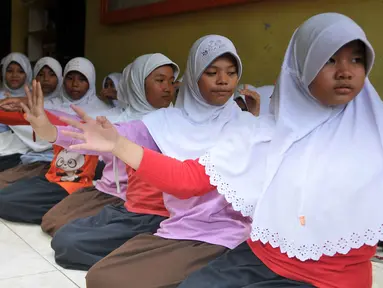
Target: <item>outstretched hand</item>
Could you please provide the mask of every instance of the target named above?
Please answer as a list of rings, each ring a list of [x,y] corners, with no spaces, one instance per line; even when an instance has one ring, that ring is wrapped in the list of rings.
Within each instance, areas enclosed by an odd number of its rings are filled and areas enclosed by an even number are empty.
[[[107,120],[106,117],[101,116],[94,119],[89,116],[80,108],[73,105],[71,107],[82,120],[82,122],[73,119],[62,117],[59,119],[71,126],[78,129],[78,132],[67,131],[63,130],[62,132],[63,134],[82,141],[82,144],[77,144],[70,146],[70,149],[79,150],[89,150],[103,152],[112,152],[115,148],[120,137],[119,133],[112,123]]]
[[[54,125],[50,123],[50,122],[44,110],[44,97],[43,92],[41,88],[41,84],[35,80],[33,80],[32,85],[32,93],[27,85],[24,88],[27,98],[27,105],[20,101],[20,105],[25,113],[25,119],[29,122],[36,133],[38,135],[43,139],[52,142],[56,140],[57,135],[57,131]]]

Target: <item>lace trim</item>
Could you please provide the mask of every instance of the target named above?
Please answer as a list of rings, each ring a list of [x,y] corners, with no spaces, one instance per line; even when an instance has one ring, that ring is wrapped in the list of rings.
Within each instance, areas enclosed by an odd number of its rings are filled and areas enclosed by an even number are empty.
[[[266,228],[262,228],[258,226],[253,226],[250,237],[254,241],[260,241],[264,244],[268,243],[274,248],[279,247],[281,252],[287,254],[290,258],[295,257],[302,261],[311,260],[317,261],[322,255],[333,256],[337,253],[346,254],[352,249],[357,249],[365,245],[375,246],[379,240],[383,240],[383,224],[379,224],[374,228],[367,229],[363,232],[354,232],[347,237],[341,238],[336,241],[326,241],[320,244],[297,245],[276,233]],[[255,205],[247,205],[242,197],[237,197],[237,192],[231,188],[229,184],[224,182],[221,175],[215,170],[215,166],[211,163],[210,152],[199,158],[199,163],[205,167],[205,172],[210,178],[210,183],[217,187],[218,192],[224,196],[228,202],[232,204],[233,208],[237,211],[241,212],[243,216],[252,218],[255,209]]]
[[[326,241],[320,244],[310,244],[297,246],[292,242],[283,237],[280,237],[277,232],[272,232],[268,229],[263,229],[257,226],[252,228],[251,237],[252,241],[260,241],[264,244],[269,243],[274,248],[279,247],[282,253],[287,253],[289,258],[295,257],[302,261],[311,260],[317,261],[322,255],[333,256],[337,253],[346,254],[352,249],[357,249],[365,245],[375,246],[379,240],[383,239],[383,223],[374,229],[368,229],[362,233],[353,232],[349,237],[341,238],[336,241]]]
[[[205,172],[210,178],[210,184],[216,186],[219,193],[223,195],[229,203],[231,203],[235,211],[241,212],[243,216],[247,217],[251,217],[255,210],[255,205],[249,205],[245,204],[244,198],[238,197],[236,191],[231,188],[229,184],[223,181],[221,175],[216,172],[214,164],[211,163],[210,155],[209,151],[203,155],[203,156],[199,158],[199,163],[205,167]]]

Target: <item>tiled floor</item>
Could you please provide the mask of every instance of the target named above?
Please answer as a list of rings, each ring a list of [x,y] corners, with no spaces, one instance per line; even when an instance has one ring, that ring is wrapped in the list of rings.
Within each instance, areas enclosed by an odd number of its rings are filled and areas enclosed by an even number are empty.
[[[17,224],[5,221],[0,219],[0,288],[76,288],[78,287],[85,288],[85,272],[81,271],[66,270],[55,264],[52,251],[50,247],[50,237],[42,233],[39,226],[33,225]]]
[[[33,225],[17,224],[5,221],[0,219],[0,288],[78,288],[86,288],[85,278],[86,272],[80,271],[66,270],[55,264],[52,251],[50,247],[50,237],[42,233],[39,226]],[[383,264],[373,263],[374,271],[374,283],[373,288],[383,288]]]

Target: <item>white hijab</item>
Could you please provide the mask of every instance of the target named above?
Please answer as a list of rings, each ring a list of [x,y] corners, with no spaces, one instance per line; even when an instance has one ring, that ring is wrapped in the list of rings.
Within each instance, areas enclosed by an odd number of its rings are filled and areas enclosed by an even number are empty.
[[[57,77],[58,81],[58,83],[55,90],[51,93],[47,95],[44,95],[44,99],[45,101],[50,100],[56,97],[58,97],[62,86],[63,81],[62,70],[61,64],[55,59],[51,57],[44,57],[37,61],[37,62],[34,67],[34,77],[36,78],[40,72],[42,68],[46,66],[50,68],[54,72]]]
[[[192,47],[188,59],[187,66],[176,103],[175,108],[171,108],[161,109],[145,116],[143,120],[153,138],[163,154],[182,160],[199,157],[215,144],[225,125],[237,116],[244,114],[233,100],[233,98],[229,99],[223,106],[214,106],[207,103],[204,99],[199,90],[198,83],[199,78],[209,65],[216,59],[224,54],[229,53],[237,60],[238,68],[238,76],[240,77],[242,73],[242,66],[241,61],[232,42],[225,37],[217,35],[210,35],[197,40]]]
[[[247,85],[249,90],[257,92],[260,96],[260,106],[261,104],[260,111],[260,115],[268,114],[270,111],[270,107],[269,109],[270,103],[270,99],[274,89],[274,85],[270,85],[262,86],[257,88],[251,85]],[[246,100],[245,96],[240,94],[238,90],[244,89],[244,84],[239,84],[238,87],[234,97],[234,100],[238,99],[236,98],[241,98],[244,102],[247,108],[247,106]]]
[[[145,89],[145,80],[156,68],[166,65],[170,65],[174,67],[174,77],[177,78],[179,73],[179,66],[164,55],[159,53],[147,54],[136,58],[134,62],[130,64],[124,69],[122,79],[119,84],[117,91],[118,99],[128,105],[123,113],[119,116],[118,122],[125,122],[137,119],[141,119],[142,117],[150,112],[157,110],[147,101]]]
[[[92,115],[96,115],[100,112],[111,109],[110,107],[99,99],[96,94],[96,89],[95,85],[96,79],[96,74],[95,69],[92,63],[86,58],[78,57],[79,58],[74,58],[68,62],[64,70],[64,80],[68,73],[72,71],[76,71],[82,73],[87,79],[89,83],[89,88],[85,95],[81,99],[77,100],[73,100],[66,92],[64,85],[62,85],[60,92],[60,96],[53,99],[45,102],[46,108],[49,109],[55,109],[70,114],[74,114],[74,112],[69,105],[75,105],[80,107]]]
[[[315,16],[306,21],[294,34],[287,50],[280,75],[272,97],[272,105],[276,116],[254,118],[247,123],[241,123],[227,129],[221,143],[200,159],[220,193],[224,194],[236,210],[253,219],[251,239],[280,248],[281,252],[304,261],[308,259],[317,260],[323,255],[332,256],[336,253],[346,254],[353,248],[359,248],[363,245],[376,245],[379,239],[383,239],[383,210],[381,206],[383,199],[383,103],[367,77],[359,95],[348,104],[338,107],[325,107],[310,94],[308,86],[331,56],[347,43],[359,39],[366,44],[367,74],[371,71],[374,60],[374,52],[362,29],[348,17],[333,12]]]
[[[13,52],[6,56],[4,59],[2,70],[3,79],[4,83],[3,82],[4,91],[2,92],[9,92],[12,97],[25,97],[24,86],[26,84],[30,85],[31,84],[33,75],[31,65],[29,60],[24,54],[16,52]],[[11,62],[15,62],[19,64],[22,68],[26,74],[26,78],[25,82],[23,86],[17,89],[11,89],[7,84],[5,79],[6,71]],[[0,94],[0,98],[4,98],[4,96]]]
[[[104,89],[107,78],[111,79],[113,81],[115,89],[117,90],[119,83],[122,77],[122,73],[120,73],[114,72],[116,73],[111,73],[104,78],[102,84],[102,89]],[[127,106],[121,102],[117,99],[118,100],[112,100],[110,101],[113,106],[116,107],[124,108]]]

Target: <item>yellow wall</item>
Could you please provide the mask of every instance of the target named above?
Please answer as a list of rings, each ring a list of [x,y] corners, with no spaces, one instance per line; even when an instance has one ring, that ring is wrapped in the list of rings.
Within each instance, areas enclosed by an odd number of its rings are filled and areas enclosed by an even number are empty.
[[[12,8],[11,31],[11,51],[16,52],[20,52],[25,53],[26,43],[26,39],[28,31],[28,11],[26,6],[24,6],[20,0],[12,0]]]
[[[277,76],[289,40],[296,27],[309,17],[315,14],[325,12],[338,12],[343,13],[351,17],[364,28],[378,55],[371,79],[376,86],[377,90],[383,92],[383,81],[376,81],[383,78],[383,58],[379,56],[383,51],[382,25],[378,25],[383,13],[383,0],[265,0],[261,2],[231,7],[186,14],[114,26],[102,26],[99,21],[99,10],[100,0],[87,0],[86,54],[94,63],[98,72],[98,84],[108,72],[120,70],[137,56],[145,53],[162,52],[178,63],[183,70],[187,57],[188,51],[194,41],[203,35],[211,33],[220,34],[228,37],[233,41],[237,48],[244,64],[244,73],[242,81],[258,85],[273,83]]]

